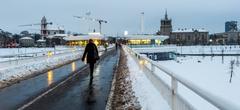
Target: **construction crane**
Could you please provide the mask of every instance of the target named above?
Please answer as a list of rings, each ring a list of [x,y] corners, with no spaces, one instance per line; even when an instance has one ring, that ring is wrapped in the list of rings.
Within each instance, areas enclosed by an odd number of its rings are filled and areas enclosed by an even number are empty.
[[[96,19],[91,18],[87,17],[77,16],[73,16],[73,17],[84,20],[97,21],[99,24],[99,30],[101,34],[102,24],[103,23],[107,23],[107,21],[106,20]]]
[[[48,32],[47,31],[47,25],[51,25],[54,23],[50,22],[47,22],[46,17],[44,16],[41,21],[41,23],[31,24],[23,25],[19,25],[19,27],[32,26],[40,25],[41,27],[41,32],[40,32],[43,37],[47,37]],[[43,38],[42,37],[42,39],[43,39]]]

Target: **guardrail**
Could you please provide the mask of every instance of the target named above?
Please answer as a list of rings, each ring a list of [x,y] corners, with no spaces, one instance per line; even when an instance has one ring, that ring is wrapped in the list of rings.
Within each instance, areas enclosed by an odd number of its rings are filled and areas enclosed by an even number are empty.
[[[197,108],[194,108],[190,102],[186,101],[186,99],[178,94],[178,83],[182,84],[183,85],[209,103],[217,108],[221,110],[240,110],[240,107],[229,102],[201,88],[200,88],[191,82],[176,74],[164,67],[151,60],[145,56],[142,55],[127,46],[123,46],[126,51],[132,56],[139,65],[144,72],[145,74],[148,78],[159,91],[162,95],[165,100],[167,100],[167,101],[172,109],[173,110],[194,110]],[[160,77],[156,75],[155,70],[155,69],[159,69],[167,75],[171,77],[171,85],[167,85],[167,83],[163,81]],[[146,64],[151,64],[148,68]]]

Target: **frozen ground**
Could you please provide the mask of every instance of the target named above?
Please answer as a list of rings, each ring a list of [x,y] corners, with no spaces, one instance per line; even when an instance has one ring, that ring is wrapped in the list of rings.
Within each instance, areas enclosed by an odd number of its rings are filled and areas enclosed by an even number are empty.
[[[222,57],[218,56],[212,57],[203,57],[189,56],[187,57],[178,57],[176,61],[158,61],[158,65],[159,64],[169,69],[175,73],[182,76],[182,77],[191,82],[195,84],[201,88],[217,96],[222,98],[231,103],[233,103],[239,106],[240,106],[240,87],[239,89],[240,81],[240,68],[239,57],[233,56]],[[195,107],[201,110],[211,110],[216,109],[209,104],[205,101],[195,94],[191,92],[182,85],[179,85],[179,93],[189,101]],[[170,85],[170,78],[166,76],[159,69],[156,73],[166,82]],[[232,79],[232,83],[229,82],[230,78],[231,69],[230,68],[230,62],[234,60],[233,71],[234,74]]]
[[[137,65],[138,65],[128,53],[126,51],[126,53],[128,57],[127,65],[128,65],[130,73],[130,80],[132,81],[133,91],[135,92],[135,96],[137,97],[139,102],[142,107],[142,110],[170,110],[170,108],[167,103],[162,97],[161,95],[155,87],[154,89],[154,87],[149,80],[140,69]]]
[[[179,57],[175,60],[169,61],[159,61],[158,64],[163,66],[177,74],[196,85],[202,89],[207,91],[225,100],[230,103],[231,103],[240,107],[240,87],[239,89],[240,81],[240,63],[239,56],[216,56],[212,57],[210,56],[206,57],[198,56],[187,56],[185,57]],[[147,47],[133,48],[136,52],[151,52],[174,51],[183,54],[240,54],[240,47],[233,45],[231,46],[174,46],[166,46],[150,47],[152,48]],[[178,93],[182,96],[191,104],[195,107],[200,110],[216,110],[218,109],[203,99],[181,84],[178,84]],[[171,85],[171,78],[160,70],[156,69],[156,74],[162,79],[169,85]],[[233,74],[232,83],[229,82],[231,73],[230,64],[231,61],[234,62],[233,67]]]

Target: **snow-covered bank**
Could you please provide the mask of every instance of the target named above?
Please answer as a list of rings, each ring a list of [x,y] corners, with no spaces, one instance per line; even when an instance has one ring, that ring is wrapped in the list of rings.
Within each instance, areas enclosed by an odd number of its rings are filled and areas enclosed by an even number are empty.
[[[166,101],[163,98],[159,92],[153,85],[141,70],[138,65],[131,56],[131,55],[126,52],[128,59],[127,65],[128,65],[130,73],[130,80],[132,81],[133,91],[134,91],[136,96],[139,100],[140,104],[141,105],[143,110],[170,110],[170,108]]]
[[[8,85],[24,78],[30,75],[32,75],[43,72],[44,71],[48,71],[46,70],[52,69],[56,67],[67,63],[77,59],[81,57],[81,51],[77,52],[69,53],[67,53],[59,55],[48,57],[44,57],[37,59],[35,59],[35,61],[30,62],[16,65],[0,69],[0,88]]]
[[[49,52],[52,52],[52,54],[59,54],[66,53],[70,52],[74,50],[83,50],[83,47],[72,47],[62,46],[58,46],[54,48],[38,48],[34,47],[28,48],[0,48],[0,63],[10,61],[20,60],[27,59],[34,57],[47,56]]]

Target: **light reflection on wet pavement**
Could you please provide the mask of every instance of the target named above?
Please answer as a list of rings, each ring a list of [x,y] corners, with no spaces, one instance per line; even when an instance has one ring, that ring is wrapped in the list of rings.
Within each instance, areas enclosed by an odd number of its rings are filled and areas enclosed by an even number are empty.
[[[12,110],[17,108],[21,105],[27,101],[29,101],[31,97],[35,96],[45,90],[54,83],[55,83],[61,80],[69,75],[72,71],[80,68],[84,66],[85,64],[79,60],[74,62],[63,66],[54,70],[49,71],[45,73],[29,79],[21,81],[20,83],[12,85],[12,86],[0,90],[0,102],[1,100],[0,106],[0,110]]]

